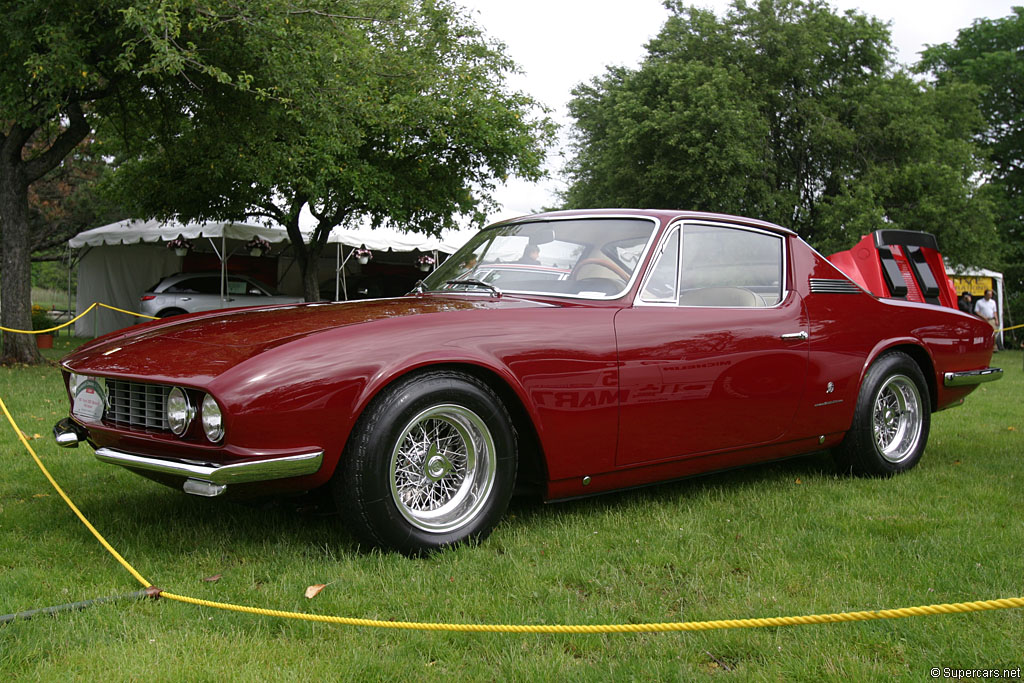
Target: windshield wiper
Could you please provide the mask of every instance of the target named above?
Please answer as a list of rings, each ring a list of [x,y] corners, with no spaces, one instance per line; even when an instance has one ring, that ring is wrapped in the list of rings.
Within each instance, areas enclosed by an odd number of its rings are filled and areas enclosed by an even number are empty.
[[[453,285],[468,285],[483,288],[491,291],[495,296],[500,298],[502,296],[502,292],[498,288],[491,284],[479,280],[471,279],[454,279],[446,281],[446,284]]]

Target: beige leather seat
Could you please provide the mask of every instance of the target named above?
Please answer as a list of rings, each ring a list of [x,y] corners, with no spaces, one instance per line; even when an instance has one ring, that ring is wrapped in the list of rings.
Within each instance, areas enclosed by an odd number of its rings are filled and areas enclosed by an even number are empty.
[[[680,294],[679,305],[684,306],[729,307],[765,307],[766,303],[762,297],[751,290],[737,287],[711,287],[685,291]]]

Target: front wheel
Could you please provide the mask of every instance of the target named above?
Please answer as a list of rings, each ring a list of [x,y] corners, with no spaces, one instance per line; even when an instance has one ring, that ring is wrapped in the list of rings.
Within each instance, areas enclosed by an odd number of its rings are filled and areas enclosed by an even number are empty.
[[[374,545],[416,555],[466,540],[485,538],[503,514],[511,497],[516,473],[516,443],[509,415],[492,389],[474,377],[455,371],[437,370],[407,378],[384,390],[370,405],[358,421],[333,482],[334,494],[356,534]]]
[[[921,458],[926,445],[930,427],[930,400],[924,375],[914,360],[902,352],[891,352],[882,356],[873,363],[866,374],[859,393],[855,414],[850,430],[834,454],[840,469],[860,475],[877,476],[888,476],[913,468]]]

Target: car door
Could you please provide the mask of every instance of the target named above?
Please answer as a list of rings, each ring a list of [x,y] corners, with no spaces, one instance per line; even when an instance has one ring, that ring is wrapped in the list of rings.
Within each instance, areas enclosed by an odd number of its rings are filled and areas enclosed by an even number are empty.
[[[223,306],[228,307],[238,307],[257,306],[275,303],[267,292],[253,281],[235,276],[229,276],[226,283],[227,293],[227,300]]]
[[[615,328],[619,356],[620,420],[616,462],[621,466],[685,457],[771,442],[782,438],[793,421],[805,386],[808,359],[807,320],[801,296],[787,287],[786,236],[763,230],[725,224],[689,222],[675,225],[664,236],[633,306],[616,313]]]
[[[178,308],[190,313],[212,310],[222,307],[220,292],[220,280],[218,276],[206,275],[197,275],[185,278],[168,288],[165,293],[174,297],[171,307]]]

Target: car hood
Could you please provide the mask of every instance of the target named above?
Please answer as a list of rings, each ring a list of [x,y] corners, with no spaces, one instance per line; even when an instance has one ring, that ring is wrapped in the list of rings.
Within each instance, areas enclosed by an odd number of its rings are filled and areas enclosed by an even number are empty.
[[[510,297],[499,298],[453,297],[430,295],[340,303],[314,303],[196,314],[143,324],[97,339],[62,359],[63,367],[81,374],[114,375],[156,382],[168,382],[188,379],[201,383],[261,352],[304,337],[354,325],[370,324],[376,321],[416,315],[442,315],[477,309],[544,307],[553,305]]]

